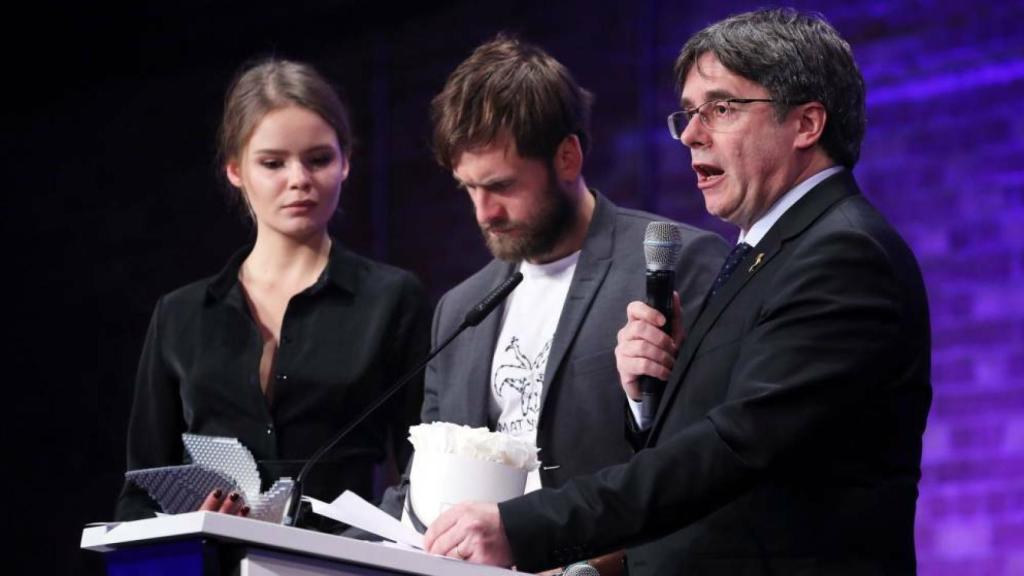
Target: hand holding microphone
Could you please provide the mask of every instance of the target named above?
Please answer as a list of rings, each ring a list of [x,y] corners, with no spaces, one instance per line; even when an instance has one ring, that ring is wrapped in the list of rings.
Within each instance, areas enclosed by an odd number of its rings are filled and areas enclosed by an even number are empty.
[[[645,233],[644,248],[647,265],[646,278],[646,302],[631,302],[627,308],[627,324],[618,332],[618,343],[615,350],[617,366],[624,391],[632,400],[642,402],[639,424],[644,427],[653,421],[664,385],[670,374],[683,336],[681,326],[681,308],[678,294],[674,292],[676,266],[682,246],[681,234],[677,226],[668,222],[650,222]]]
[[[643,302],[637,301],[631,302],[627,308],[627,324],[618,332],[617,345],[615,351],[616,361],[622,387],[627,396],[634,401],[641,401],[640,378],[646,376],[664,382],[670,376],[678,350],[683,338],[681,326],[678,320],[680,313],[680,304],[678,293],[673,293],[673,334],[666,333],[663,328],[667,320],[665,316]]]

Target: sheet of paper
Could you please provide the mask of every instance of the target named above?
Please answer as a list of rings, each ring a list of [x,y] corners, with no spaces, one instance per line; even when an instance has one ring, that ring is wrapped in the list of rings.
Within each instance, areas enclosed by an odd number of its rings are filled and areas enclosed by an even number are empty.
[[[86,524],[84,528],[91,528],[100,527],[104,528],[106,533],[122,524],[122,522],[92,522]]]
[[[329,504],[307,496],[302,497],[311,503],[313,512],[350,525],[398,543],[407,545],[419,549],[423,549],[423,536],[410,527],[404,525],[399,521],[366,501],[351,491],[346,491]]]

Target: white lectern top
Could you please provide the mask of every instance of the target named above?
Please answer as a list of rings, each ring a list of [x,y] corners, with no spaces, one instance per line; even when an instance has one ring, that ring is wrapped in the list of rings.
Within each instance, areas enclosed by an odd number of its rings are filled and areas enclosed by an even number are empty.
[[[504,569],[479,565],[427,554],[421,551],[382,543],[369,542],[225,514],[206,512],[192,512],[109,525],[87,526],[82,533],[81,548],[103,553],[124,546],[196,536],[212,537],[217,539],[351,563],[426,576],[443,575],[505,576],[523,574]]]

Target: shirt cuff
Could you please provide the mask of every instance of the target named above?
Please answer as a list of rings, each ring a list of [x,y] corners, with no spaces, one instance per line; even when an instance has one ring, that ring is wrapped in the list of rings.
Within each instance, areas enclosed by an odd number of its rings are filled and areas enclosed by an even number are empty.
[[[642,432],[650,428],[652,423],[643,421],[641,417],[643,402],[642,400],[638,401],[632,399],[627,396],[627,402],[633,417],[633,421],[636,426],[636,430]]]

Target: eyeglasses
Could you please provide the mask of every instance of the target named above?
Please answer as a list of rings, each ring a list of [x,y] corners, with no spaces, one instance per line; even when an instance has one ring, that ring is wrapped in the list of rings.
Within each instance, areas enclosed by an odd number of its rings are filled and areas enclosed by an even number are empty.
[[[681,139],[683,133],[694,116],[698,116],[702,124],[708,129],[714,131],[726,131],[738,120],[740,108],[736,105],[763,102],[776,102],[772,99],[758,98],[732,98],[728,99],[710,100],[698,106],[692,108],[674,112],[667,117],[668,125],[672,138],[677,140]]]

